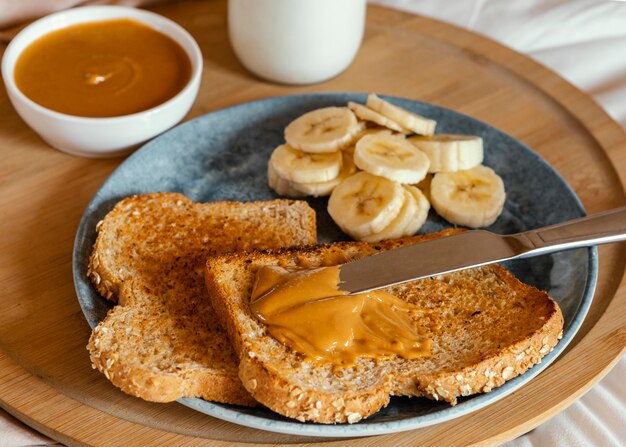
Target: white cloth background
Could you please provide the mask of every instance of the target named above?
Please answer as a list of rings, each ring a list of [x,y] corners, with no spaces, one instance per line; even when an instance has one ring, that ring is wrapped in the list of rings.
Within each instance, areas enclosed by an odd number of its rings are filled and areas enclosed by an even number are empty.
[[[549,67],[596,99],[616,121],[626,128],[626,1],[593,0],[376,0],[377,3],[440,19],[488,36],[534,58]],[[522,437],[506,443],[506,447],[537,447],[552,446],[585,447],[591,446],[614,447],[626,446],[626,356],[606,377],[583,397],[563,412]],[[0,447],[11,447],[55,444],[0,410]]]

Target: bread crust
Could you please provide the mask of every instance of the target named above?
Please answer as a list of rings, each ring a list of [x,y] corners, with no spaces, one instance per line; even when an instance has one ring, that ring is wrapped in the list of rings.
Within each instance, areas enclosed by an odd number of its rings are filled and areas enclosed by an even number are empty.
[[[562,335],[563,317],[557,304],[544,292],[522,283],[501,266],[494,265],[415,282],[391,290],[403,296],[418,296],[420,306],[431,306],[432,311],[445,317],[446,325],[434,332],[433,359],[413,361],[398,359],[384,360],[375,365],[366,359],[357,363],[357,369],[337,379],[326,367],[304,365],[297,355],[269,335],[264,326],[254,318],[248,307],[252,279],[257,268],[262,265],[303,266],[312,267],[335,264],[403,245],[452,234],[459,230],[447,230],[442,233],[371,244],[352,242],[211,257],[206,263],[206,284],[218,318],[227,331],[239,360],[239,375],[245,387],[256,400],[282,415],[304,421],[323,423],[354,422],[371,415],[387,404],[391,395],[420,396],[435,400],[444,400],[455,406],[458,397],[492,390],[529,369],[553,349]],[[500,334],[501,328],[491,326],[499,322],[511,334]],[[474,343],[472,337],[478,338],[481,343]],[[463,337],[464,331],[475,331]]]
[[[238,379],[237,360],[209,302],[203,278],[203,267],[207,256],[231,251],[316,243],[315,213],[305,202],[286,200],[247,203],[233,202],[193,203],[185,196],[175,193],[152,193],[134,196],[121,200],[96,227],[98,234],[89,262],[88,276],[101,295],[118,304],[93,331],[87,346],[93,367],[101,372],[116,386],[128,394],[153,402],[169,402],[184,397],[200,397],[207,400],[244,405],[257,405]]]
[[[270,370],[261,362],[249,355],[255,351],[248,351],[248,356],[242,356],[239,367],[239,376],[244,385],[257,400],[273,410],[285,416],[296,419],[301,422],[310,421],[326,423],[354,423],[366,416],[374,413],[388,404],[392,393],[392,385],[388,376],[384,378],[374,386],[364,390],[346,391],[339,393],[326,392],[314,389],[304,389],[290,382],[285,376]]]

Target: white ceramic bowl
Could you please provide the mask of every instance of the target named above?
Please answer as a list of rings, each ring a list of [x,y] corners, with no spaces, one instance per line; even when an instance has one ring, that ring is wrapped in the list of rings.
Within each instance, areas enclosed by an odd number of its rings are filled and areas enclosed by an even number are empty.
[[[170,128],[182,120],[194,102],[199,88],[202,69],[202,57],[199,47],[191,35],[179,25],[169,19],[148,11],[125,7],[113,6],[90,6],[71,9],[50,15],[38,20],[22,30],[11,42],[4,53],[1,70],[8,95],[14,107],[23,120],[49,144],[62,151],[75,155],[97,158],[121,155],[130,151],[139,144],[148,140]],[[61,113],[45,108],[26,97],[16,86],[13,73],[16,62],[23,50],[34,41],[48,33],[76,24],[114,19],[130,18],[150,26],[173,39],[184,49],[191,62],[191,76],[189,82],[176,96],[157,106],[142,112],[117,117],[103,118],[80,117]]]

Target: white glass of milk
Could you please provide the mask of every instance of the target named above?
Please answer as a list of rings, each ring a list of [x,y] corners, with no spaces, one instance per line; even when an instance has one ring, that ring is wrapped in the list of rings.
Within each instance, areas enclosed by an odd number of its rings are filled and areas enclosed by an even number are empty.
[[[228,21],[230,41],[237,56],[244,66],[258,76],[273,81],[289,84],[309,84],[324,81],[341,73],[353,60],[359,48],[364,30],[366,11],[366,0],[228,0]]]

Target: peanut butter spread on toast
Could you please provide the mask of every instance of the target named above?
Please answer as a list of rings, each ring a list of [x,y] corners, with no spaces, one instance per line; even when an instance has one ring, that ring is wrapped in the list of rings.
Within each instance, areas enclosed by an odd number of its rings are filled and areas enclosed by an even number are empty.
[[[386,292],[379,290],[361,294],[350,295],[339,288],[339,266],[292,271],[276,266],[263,266],[257,273],[250,304],[253,314],[267,326],[269,333],[279,341],[304,356],[307,361],[330,363],[337,367],[353,366],[359,356],[379,359],[397,356],[407,359],[414,359],[429,356],[432,340],[428,337],[429,329],[420,321],[424,314],[422,310]]]

